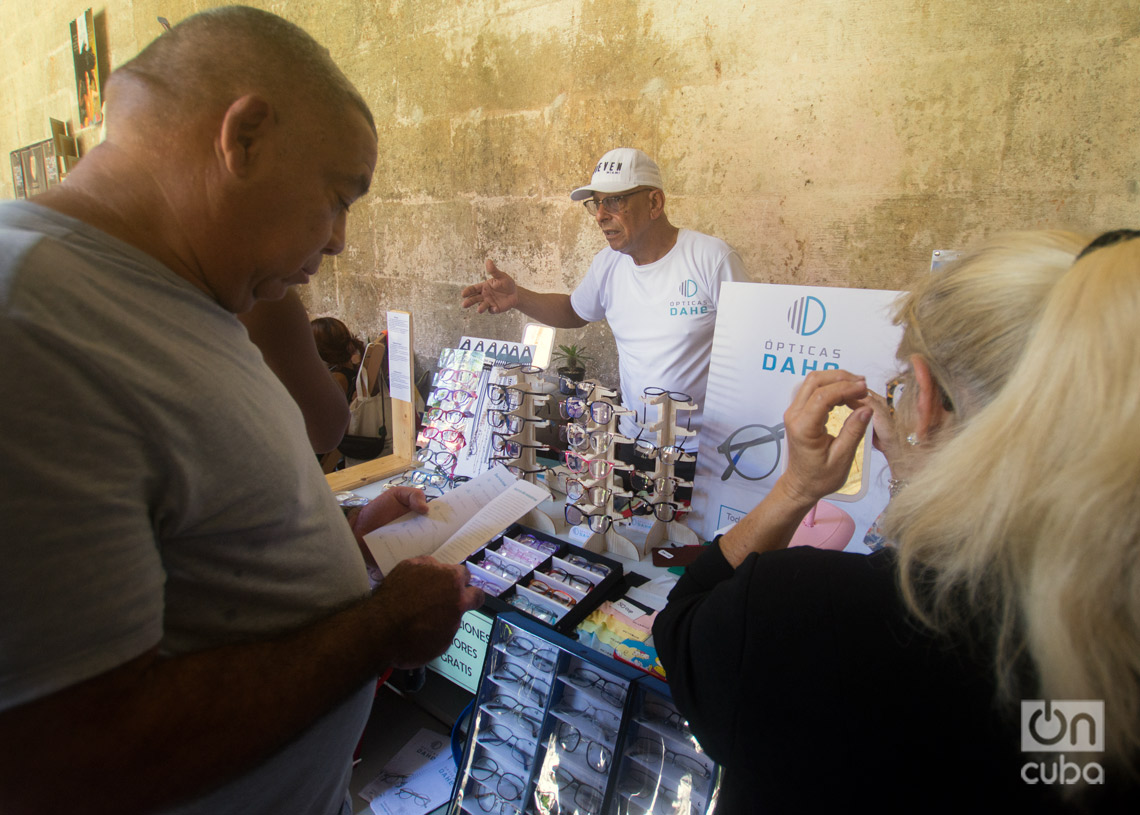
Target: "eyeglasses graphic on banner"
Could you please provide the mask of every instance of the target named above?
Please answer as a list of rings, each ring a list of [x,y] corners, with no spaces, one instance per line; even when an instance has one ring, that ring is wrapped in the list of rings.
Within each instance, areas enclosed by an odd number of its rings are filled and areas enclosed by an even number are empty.
[[[734,473],[745,480],[756,481],[763,480],[776,471],[780,461],[782,448],[781,441],[785,435],[784,422],[772,427],[761,424],[752,424],[743,426],[734,431],[716,450],[727,458],[728,465],[721,475],[721,481],[727,481]]]

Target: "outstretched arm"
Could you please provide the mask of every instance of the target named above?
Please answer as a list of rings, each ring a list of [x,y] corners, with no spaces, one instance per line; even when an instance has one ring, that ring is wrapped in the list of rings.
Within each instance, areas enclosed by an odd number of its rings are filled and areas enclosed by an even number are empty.
[[[464,309],[476,305],[478,313],[489,312],[496,315],[515,308],[533,318],[548,325],[560,328],[578,328],[588,324],[573,309],[569,294],[540,293],[518,286],[511,276],[498,269],[492,260],[486,259],[487,280],[467,287],[461,293]]]
[[[341,442],[349,421],[349,413],[345,392],[330,374],[326,365],[317,352],[308,315],[295,290],[290,288],[282,299],[274,301],[260,300],[248,311],[237,316],[246,327],[251,340],[261,351],[267,365],[278,377],[301,409],[310,441],[316,453],[323,453],[333,449]]]

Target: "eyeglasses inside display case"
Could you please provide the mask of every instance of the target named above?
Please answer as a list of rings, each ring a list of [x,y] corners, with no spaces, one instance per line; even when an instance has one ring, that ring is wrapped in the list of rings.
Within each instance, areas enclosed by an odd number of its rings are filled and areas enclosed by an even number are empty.
[[[539,813],[543,815],[608,815],[612,813],[706,813],[720,776],[718,767],[706,756],[671,703],[666,685],[517,614],[501,614],[494,624],[473,717],[449,815],[491,813]]]

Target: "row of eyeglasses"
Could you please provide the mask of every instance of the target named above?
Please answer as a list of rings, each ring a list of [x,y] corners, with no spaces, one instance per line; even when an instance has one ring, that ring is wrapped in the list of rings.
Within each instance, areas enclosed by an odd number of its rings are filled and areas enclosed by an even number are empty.
[[[627,735],[626,747],[617,785],[618,793],[630,811],[658,807],[665,811],[674,811],[681,806],[695,812],[703,811],[709,799],[715,766],[693,736],[687,723],[667,697],[647,692],[642,699]]]
[[[610,567],[593,561],[580,554],[572,553],[558,558],[559,545],[527,533],[514,537],[504,536],[496,549],[487,548],[468,561],[469,582],[495,597],[505,596],[507,603],[548,624],[554,624],[599,585],[610,573]]]
[[[562,453],[562,461],[574,476],[566,481],[567,504],[564,509],[565,522],[571,526],[586,525],[594,533],[603,534],[609,531],[614,521],[624,516],[610,511],[614,497],[630,497],[632,493],[606,485],[613,470],[632,469],[630,465],[610,458],[614,443],[630,443],[631,439],[608,428],[615,416],[634,412],[610,401],[618,393],[593,382],[577,382],[560,378],[560,391],[568,396],[559,403],[560,416],[570,421],[560,428],[560,436],[569,449]],[[591,423],[599,427],[588,427]]]
[[[556,721],[549,749],[559,751],[553,761],[549,754],[536,781],[535,797],[549,801],[560,811],[599,812],[613,760],[629,683],[575,657],[557,680],[564,685],[562,694],[551,712]]]
[[[489,674],[490,681],[483,684],[479,707],[486,715],[480,718],[470,763],[467,772],[472,781],[462,793],[464,809],[472,813],[485,812],[500,815],[513,815],[523,809],[522,797],[538,747],[537,742],[559,652],[547,642],[532,640],[509,626],[502,626],[508,635],[503,641],[495,643],[488,659],[493,660]],[[478,809],[467,804],[473,800]]]

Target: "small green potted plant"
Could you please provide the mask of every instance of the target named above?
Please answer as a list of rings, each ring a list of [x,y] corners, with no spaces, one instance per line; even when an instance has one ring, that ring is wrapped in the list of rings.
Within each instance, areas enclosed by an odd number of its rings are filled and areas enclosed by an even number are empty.
[[[585,363],[592,360],[591,356],[582,348],[577,345],[559,345],[557,350],[552,354],[552,360],[560,363],[557,368],[558,374],[574,381],[581,381],[585,376],[586,370]]]

